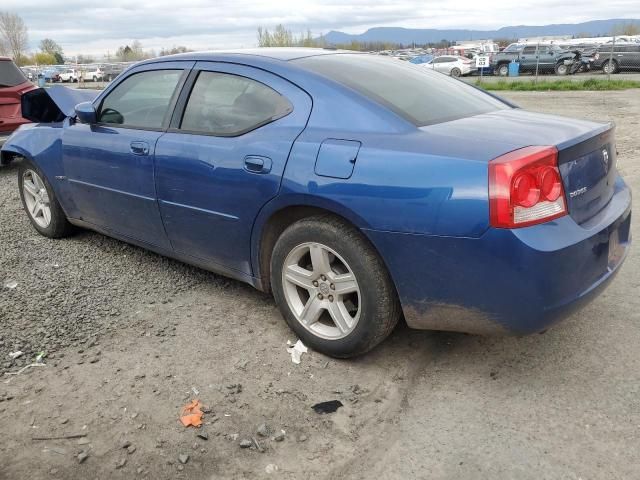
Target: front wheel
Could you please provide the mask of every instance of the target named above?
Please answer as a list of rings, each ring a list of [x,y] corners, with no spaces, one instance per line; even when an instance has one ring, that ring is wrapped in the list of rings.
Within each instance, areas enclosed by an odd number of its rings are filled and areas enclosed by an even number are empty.
[[[555,64],[555,73],[558,75],[567,75],[567,74],[569,70],[567,65],[562,62]]]
[[[509,72],[508,64],[502,64],[498,66],[498,75],[504,77],[508,76]]]
[[[67,236],[73,232],[74,228],[68,221],[59,203],[51,186],[39,168],[27,159],[23,159],[18,169],[18,181],[21,199],[25,210],[31,223],[38,232],[44,236],[51,238],[58,238]]]
[[[461,75],[461,70],[457,68],[454,68],[450,71],[450,75],[454,77],[460,77]]]
[[[334,357],[347,358],[367,352],[386,338],[394,328],[400,316],[400,308],[395,289],[383,263],[373,248],[360,232],[342,221],[330,216],[317,216],[301,220],[287,228],[276,242],[271,261],[271,283],[276,303],[288,324],[305,344],[318,351]]]

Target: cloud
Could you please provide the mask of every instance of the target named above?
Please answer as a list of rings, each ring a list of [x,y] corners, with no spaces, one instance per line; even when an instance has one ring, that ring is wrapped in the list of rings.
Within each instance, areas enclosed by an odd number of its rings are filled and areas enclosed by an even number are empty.
[[[138,40],[148,49],[185,45],[194,49],[205,49],[255,46],[257,26],[272,27],[280,22],[295,32],[305,32],[308,28],[316,36],[334,29],[356,34],[374,26],[402,26],[414,28],[458,28],[491,29],[509,25],[540,25],[554,23],[575,23],[595,19],[618,18],[640,18],[640,3],[636,0],[587,0],[578,7],[565,0],[523,0],[517,3],[510,0],[486,0],[482,2],[463,0],[447,2],[372,0],[220,0],[142,1],[109,0],[101,3],[87,0],[3,0],[0,9],[18,13],[28,25],[32,49],[44,37],[52,38],[62,45],[67,54],[91,53],[98,54],[116,50],[118,46]]]

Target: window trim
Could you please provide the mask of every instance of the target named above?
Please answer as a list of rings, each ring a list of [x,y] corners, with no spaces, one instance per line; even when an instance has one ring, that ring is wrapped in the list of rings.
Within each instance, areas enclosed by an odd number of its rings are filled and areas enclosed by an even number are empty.
[[[168,127],[166,133],[176,133],[224,138],[230,138],[239,137],[277,121],[293,113],[295,109],[293,102],[287,97],[265,83],[249,76],[220,70],[193,68],[183,86]],[[241,131],[228,134],[187,130],[180,128],[186,109],[189,100],[198,78],[202,72],[207,73],[214,73],[244,78],[262,85],[277,93],[286,100],[289,105],[289,110]]]
[[[147,69],[133,72],[120,80],[100,101],[96,109],[96,119],[99,119],[101,110],[106,99],[124,82],[128,79],[136,75],[152,72],[167,71],[173,70],[182,72],[172,94],[166,111],[162,123],[160,127],[147,127],[101,122],[98,121],[93,125],[102,127],[131,130],[162,132],[166,132],[168,127],[177,103],[179,95],[189,74],[190,69],[180,68],[168,68],[159,68]]]

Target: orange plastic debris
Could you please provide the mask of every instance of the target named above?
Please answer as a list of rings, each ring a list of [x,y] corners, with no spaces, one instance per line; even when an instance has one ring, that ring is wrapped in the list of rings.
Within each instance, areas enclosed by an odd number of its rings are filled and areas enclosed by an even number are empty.
[[[186,427],[190,426],[199,427],[202,425],[202,421],[203,413],[200,409],[202,405],[199,400],[193,400],[182,408],[180,419],[180,422]]]

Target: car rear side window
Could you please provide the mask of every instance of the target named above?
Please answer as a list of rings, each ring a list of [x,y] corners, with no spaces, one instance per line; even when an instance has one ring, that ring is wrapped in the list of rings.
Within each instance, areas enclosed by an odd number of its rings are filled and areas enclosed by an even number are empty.
[[[375,55],[361,54],[334,54],[301,58],[293,61],[298,66],[328,78],[350,88],[393,111],[417,126],[424,126],[509,108],[507,104],[469,85],[427,68],[396,60]]]
[[[102,102],[98,118],[99,123],[120,125],[125,127],[151,129],[160,129],[167,114],[171,99],[182,74],[183,70],[153,70],[134,74],[128,77],[115,87]]]
[[[12,87],[28,81],[24,74],[22,72],[12,61],[8,60],[0,60],[0,87]]]
[[[285,116],[293,110],[291,103],[279,93],[264,84],[245,77],[224,73],[203,71],[199,75],[192,90],[186,106],[180,127],[181,130],[218,136],[238,136]]]

